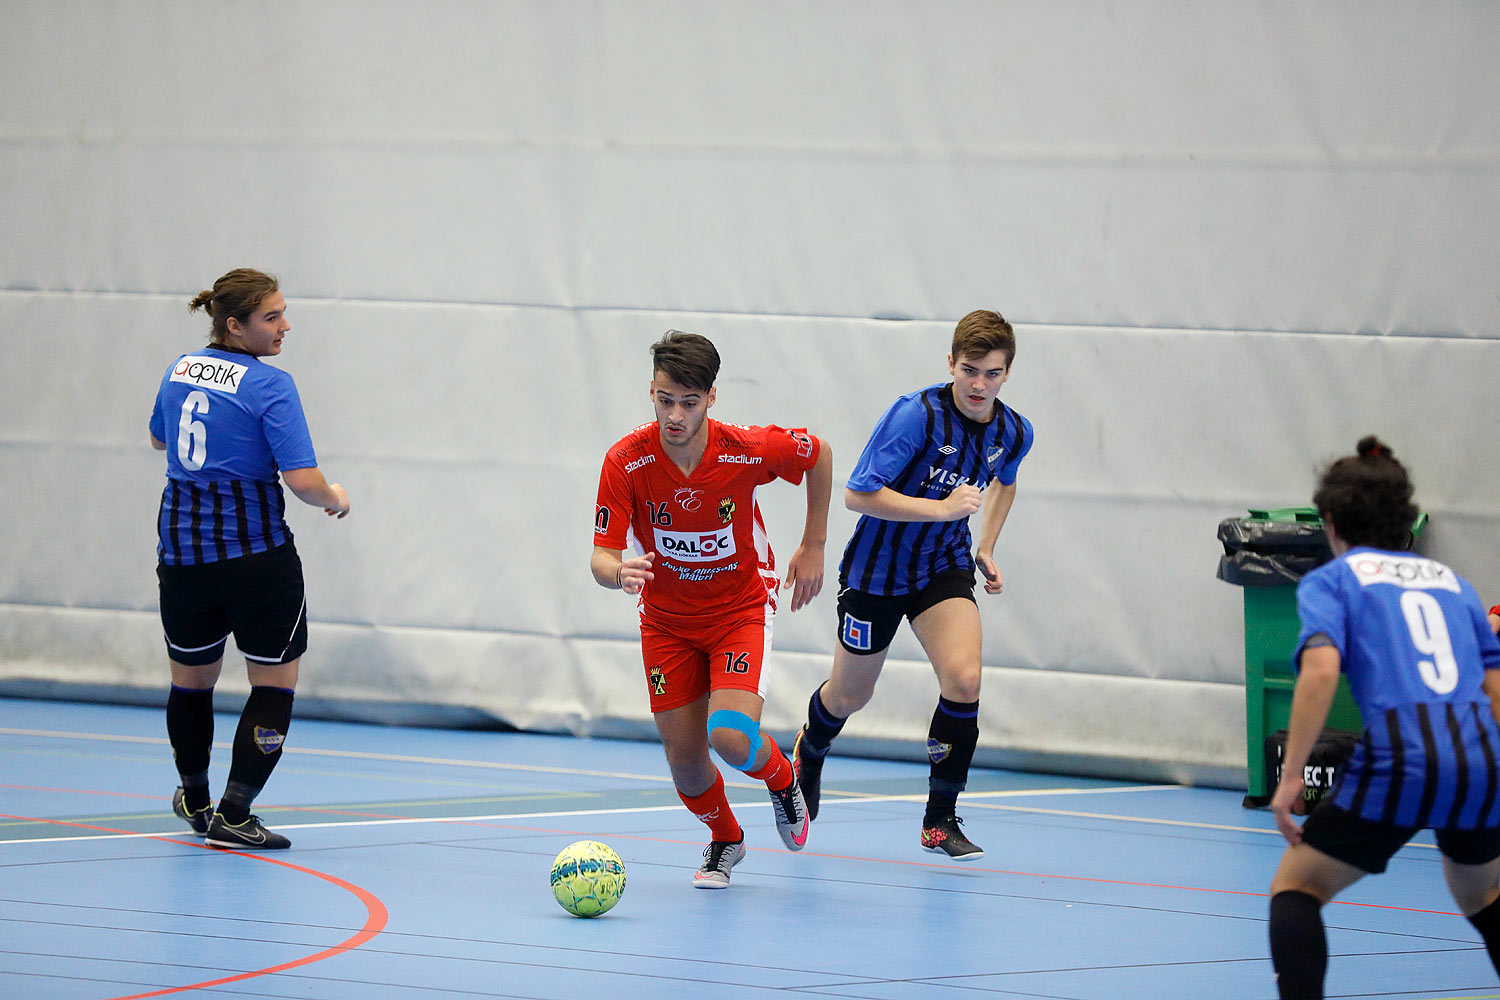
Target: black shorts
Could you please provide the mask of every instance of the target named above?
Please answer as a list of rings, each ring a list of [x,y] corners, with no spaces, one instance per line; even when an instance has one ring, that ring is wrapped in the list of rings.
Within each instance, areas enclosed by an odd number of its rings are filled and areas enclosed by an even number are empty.
[[[230,633],[244,657],[253,663],[282,664],[298,659],[305,651],[307,643],[306,611],[302,567],[293,543],[289,542],[264,552],[205,564],[173,566],[157,564],[161,616],[169,659],[189,666],[213,664],[222,657]]]
[[[1312,812],[1303,827],[1303,841],[1323,853],[1372,874],[1384,873],[1390,858],[1418,832],[1421,828],[1404,827],[1368,820],[1341,809],[1330,799],[1324,799]],[[1453,861],[1465,865],[1481,865],[1500,858],[1500,828],[1467,830],[1439,829],[1434,831],[1440,852]]]
[[[893,639],[903,617],[912,620],[938,603],[951,598],[965,598],[974,602],[975,575],[973,570],[957,569],[943,572],[931,578],[926,586],[920,590],[894,596],[876,595],[846,587],[841,588],[837,599],[838,639],[844,649],[857,655],[869,655],[885,651]]]

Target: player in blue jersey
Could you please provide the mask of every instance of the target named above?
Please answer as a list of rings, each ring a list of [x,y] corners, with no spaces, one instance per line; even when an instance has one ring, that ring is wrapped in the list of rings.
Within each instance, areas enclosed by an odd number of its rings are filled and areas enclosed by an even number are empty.
[[[1473,586],[1440,563],[1405,552],[1416,511],[1406,470],[1377,438],[1365,437],[1354,455],[1338,460],[1324,474],[1314,495],[1335,558],[1304,577],[1296,591],[1301,630],[1293,662],[1298,664],[1281,779],[1270,803],[1276,823],[1289,843],[1271,885],[1269,928],[1271,953],[1282,1000],[1321,998],[1328,953],[1320,907],[1367,873],[1382,873],[1395,852],[1421,829],[1434,829],[1451,895],[1483,939],[1493,965],[1500,963],[1500,775],[1496,775],[1500,746],[1500,647]],[[1303,805],[1304,767],[1333,701],[1341,672],[1346,675],[1365,726],[1362,737],[1338,782],[1300,828],[1291,816]]]
[[[160,606],[172,681],[166,710],[168,734],[181,782],[173,797],[174,812],[213,847],[264,849],[288,848],[290,840],[265,828],[249,809],[278,761],[290,721],[299,660],[306,647],[307,633],[302,567],[284,516],[284,498],[278,475],[299,499],[342,519],[350,509],[343,487],[327,482],[320,470],[292,376],[260,359],[278,355],[289,326],[277,279],[257,271],[237,268],[191,301],[190,312],[205,308],[212,320],[211,343],[174,361],[163,376],[149,425],[152,446],[167,453],[167,480],[158,517]],[[235,736],[227,785],[215,810],[207,777],[214,722],[212,697],[230,633],[246,659],[251,687]]]
[[[830,676],[810,697],[808,720],[795,739],[793,758],[811,818],[818,816],[823,760],[848,717],[868,703],[902,617],[908,618],[938,677],[940,695],[928,733],[929,795],[921,832],[921,846],[964,862],[984,855],[961,831],[955,809],[977,745],[981,658],[981,621],[974,593],[976,567],[985,578],[985,593],[1000,594],[1004,580],[992,552],[1014,500],[1018,467],[1033,443],[1031,423],[996,397],[1010,374],[1016,345],[1012,326],[995,312],[980,309],[965,316],[955,328],[947,363],[953,382],[932,385],[901,397],[883,414],[846,485],[845,506],[862,515],[847,545],[840,568],[838,643]],[[972,543],[967,519],[983,508],[977,547]]]

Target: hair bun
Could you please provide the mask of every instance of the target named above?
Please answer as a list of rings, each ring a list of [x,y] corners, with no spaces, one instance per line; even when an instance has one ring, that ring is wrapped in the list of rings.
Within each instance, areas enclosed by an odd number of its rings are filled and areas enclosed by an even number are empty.
[[[1394,458],[1390,448],[1372,434],[1363,438],[1357,444],[1357,455],[1362,458],[1370,457],[1385,458]]]

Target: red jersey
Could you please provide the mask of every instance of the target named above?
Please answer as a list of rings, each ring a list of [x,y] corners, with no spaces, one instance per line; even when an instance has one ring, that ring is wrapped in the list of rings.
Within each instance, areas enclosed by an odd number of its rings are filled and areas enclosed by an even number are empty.
[[[654,422],[637,427],[608,450],[601,471],[596,510],[594,543],[602,548],[656,553],[653,565],[654,578],[641,593],[642,614],[669,621],[674,616],[699,619],[706,615],[735,614],[774,603],[778,582],[773,554],[755,496],[756,488],[780,478],[797,485],[818,457],[819,442],[801,429],[737,425],[706,420],[707,443],[701,462],[689,477],[662,450],[659,427]]]

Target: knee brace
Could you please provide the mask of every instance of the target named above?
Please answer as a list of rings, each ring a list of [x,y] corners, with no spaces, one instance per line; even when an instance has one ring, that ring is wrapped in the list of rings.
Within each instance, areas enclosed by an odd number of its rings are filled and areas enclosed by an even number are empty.
[[[711,738],[712,731],[718,728],[725,728],[735,730],[745,735],[750,743],[749,757],[742,765],[731,765],[744,772],[748,772],[755,769],[755,762],[762,744],[762,737],[758,723],[746,714],[735,710],[721,709],[713,712],[707,720],[707,727]]]

